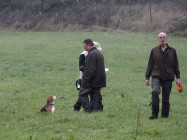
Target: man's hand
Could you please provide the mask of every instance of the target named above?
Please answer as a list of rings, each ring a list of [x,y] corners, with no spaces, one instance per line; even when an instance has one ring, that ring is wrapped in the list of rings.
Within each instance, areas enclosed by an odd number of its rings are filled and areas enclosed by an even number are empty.
[[[145,80],[146,87],[147,86],[151,85],[150,84],[150,81],[149,80]]]
[[[176,89],[180,92],[184,91],[183,90],[183,87],[180,81],[180,79],[176,79]]]
[[[84,69],[84,66],[82,66],[84,65],[80,66],[80,71],[82,71],[83,73]]]
[[[176,83],[177,85],[181,84],[180,79],[176,79]]]
[[[78,79],[76,82],[76,86],[77,90],[79,90],[81,86],[81,79]]]

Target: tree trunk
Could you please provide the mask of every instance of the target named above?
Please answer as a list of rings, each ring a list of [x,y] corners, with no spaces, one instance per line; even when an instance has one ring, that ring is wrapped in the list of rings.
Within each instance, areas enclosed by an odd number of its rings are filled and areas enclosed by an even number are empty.
[[[149,0],[149,4],[150,16],[150,21],[152,24],[152,7],[151,0]]]

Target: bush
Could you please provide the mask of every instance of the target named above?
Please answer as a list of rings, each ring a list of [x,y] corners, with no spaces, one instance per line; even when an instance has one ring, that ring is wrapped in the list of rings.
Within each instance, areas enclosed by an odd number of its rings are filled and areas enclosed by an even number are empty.
[[[183,17],[178,17],[171,20],[171,25],[169,29],[169,32],[176,35],[181,36],[187,36],[187,17],[185,16]]]

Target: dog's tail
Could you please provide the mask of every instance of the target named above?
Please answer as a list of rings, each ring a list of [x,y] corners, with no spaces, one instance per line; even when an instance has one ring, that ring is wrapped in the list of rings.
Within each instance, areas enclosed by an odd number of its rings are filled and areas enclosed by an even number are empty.
[[[45,107],[45,106],[39,111],[44,112],[46,112],[47,111]]]

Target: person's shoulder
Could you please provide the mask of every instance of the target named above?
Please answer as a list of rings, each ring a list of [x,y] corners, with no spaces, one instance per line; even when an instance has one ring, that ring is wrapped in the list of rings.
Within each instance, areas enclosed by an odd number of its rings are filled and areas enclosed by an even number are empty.
[[[170,46],[170,45],[167,44],[168,48],[169,49],[175,52],[177,50],[175,48]]]
[[[94,55],[103,55],[101,51],[100,51],[96,48],[97,49],[93,49],[92,52]]]
[[[175,51],[176,49],[175,48],[168,45],[168,48]]]
[[[83,55],[87,56],[88,55],[88,51],[84,51],[79,55]]]
[[[89,53],[88,57],[95,57],[101,55],[101,53],[97,48],[93,48]]]
[[[94,47],[90,50],[89,51],[89,56],[91,54],[95,54],[97,51],[98,50]]]

